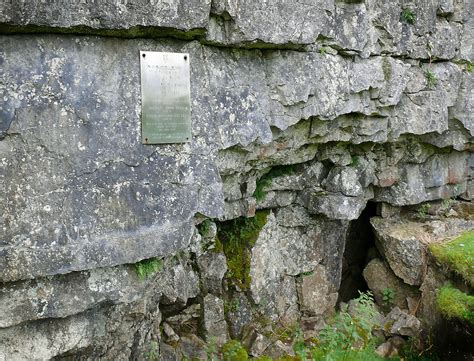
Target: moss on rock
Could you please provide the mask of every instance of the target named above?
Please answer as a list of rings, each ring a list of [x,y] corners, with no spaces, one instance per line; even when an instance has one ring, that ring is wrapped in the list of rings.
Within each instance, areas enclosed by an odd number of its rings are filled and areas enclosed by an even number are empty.
[[[457,318],[468,322],[474,326],[474,296],[466,294],[450,285],[442,287],[438,293],[437,300],[437,306],[441,313],[447,318]]]
[[[461,276],[472,286],[474,286],[474,231],[468,231],[457,238],[449,242],[437,244],[431,244],[429,248],[432,253],[437,260],[439,262],[446,265]]]
[[[220,223],[218,229],[216,245],[222,248],[226,256],[228,268],[227,278],[233,280],[239,288],[245,290],[249,288],[251,280],[250,273],[251,250],[257,239],[262,229],[266,223],[269,211],[258,211],[254,217],[250,218],[241,217],[236,219]]]

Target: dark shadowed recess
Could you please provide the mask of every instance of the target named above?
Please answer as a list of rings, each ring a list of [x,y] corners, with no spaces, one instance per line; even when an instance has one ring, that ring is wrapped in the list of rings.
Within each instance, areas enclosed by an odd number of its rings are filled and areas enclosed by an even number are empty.
[[[340,285],[338,302],[347,302],[352,299],[358,297],[359,291],[363,292],[368,290],[368,286],[363,277],[363,271],[368,262],[375,256],[377,252],[375,246],[375,237],[370,222],[370,218],[376,216],[377,203],[373,202],[368,202],[366,207],[361,214],[359,218],[351,222],[344,252],[341,285]]]

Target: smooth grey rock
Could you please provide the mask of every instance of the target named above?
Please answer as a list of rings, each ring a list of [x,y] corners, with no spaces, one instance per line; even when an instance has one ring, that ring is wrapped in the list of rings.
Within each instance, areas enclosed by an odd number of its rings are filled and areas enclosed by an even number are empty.
[[[284,356],[292,356],[296,355],[291,345],[286,344],[281,341],[282,340],[277,340],[269,346],[266,350],[265,354],[269,357],[273,359],[277,359]]]
[[[456,103],[452,111],[452,117],[460,121],[463,125],[465,129],[469,132],[471,136],[474,136],[474,72],[468,73],[463,71],[462,80]]]
[[[207,359],[206,346],[205,342],[195,335],[191,334],[181,338],[180,342],[178,346],[178,351],[180,355],[180,359],[186,358],[187,359],[194,359],[203,360]]]
[[[393,337],[392,337],[388,340],[377,347],[375,351],[380,357],[394,357],[398,355],[406,341],[406,340],[399,336],[395,336]]]
[[[211,4],[211,0],[173,0],[164,2],[158,1],[130,0],[126,2],[92,2],[67,0],[59,4],[50,4],[46,7],[42,1],[34,0],[30,1],[21,1],[2,4],[0,8],[0,22],[17,27],[30,25],[57,28],[87,27],[91,29],[124,29],[131,30],[129,35],[134,35],[133,28],[138,27],[171,28],[186,31],[207,28]]]
[[[0,358],[3,360],[27,360],[31,359],[46,360],[71,350],[79,350],[92,344],[97,338],[102,337],[106,334],[106,318],[104,314],[95,314],[91,311],[77,316],[50,321],[49,320],[30,323],[4,329],[0,329]]]
[[[168,342],[175,342],[179,341],[179,337],[173,329],[168,323],[164,322],[162,324],[163,329],[163,333],[164,333]]]
[[[230,335],[232,339],[241,339],[246,329],[253,323],[254,319],[254,310],[252,305],[245,294],[241,292],[234,292],[229,300],[227,300],[226,307],[226,319],[228,323]]]
[[[222,281],[227,270],[227,264],[225,255],[222,253],[217,253],[212,250],[199,257],[197,262],[199,268],[202,286],[201,292],[205,293],[209,292],[216,295],[220,295],[222,292]]]
[[[346,224],[335,221],[328,221],[316,217],[309,226],[290,228],[286,225],[285,213],[269,214],[267,223],[262,230],[252,250],[250,274],[252,281],[250,287],[253,300],[263,308],[268,316],[272,318],[279,318],[288,321],[294,320],[297,310],[296,301],[297,303],[296,285],[293,277],[313,270],[322,261],[326,266],[326,276],[330,285],[330,292],[335,292],[339,286],[341,270],[341,264],[338,257],[343,255],[334,251],[340,248],[345,238]],[[293,220],[289,219],[287,224],[293,224]],[[337,234],[333,231],[337,229]]]
[[[256,357],[262,356],[265,352],[268,347],[271,343],[271,340],[269,339],[265,336],[261,334],[257,334],[250,348],[249,349],[249,355]]]
[[[159,281],[163,298],[162,298],[161,302],[165,304],[179,303],[186,306],[188,299],[196,297],[200,293],[199,284],[199,276],[193,269],[191,265],[181,262],[171,267],[161,275]]]
[[[419,233],[418,229],[419,225],[406,222],[398,224],[381,218],[374,217],[370,220],[376,235],[376,246],[390,266],[393,272],[405,282],[410,285],[419,285],[421,284],[426,261],[425,252],[426,252],[424,244],[418,239]]]
[[[295,1],[280,2],[276,1],[248,0],[217,0],[213,2],[212,11],[213,15],[210,20],[209,32],[207,38],[211,42],[227,44],[258,43],[266,43],[278,45],[293,44],[307,44],[314,43],[320,34],[328,36],[332,33],[330,29],[333,23],[334,0],[327,0],[310,3],[303,3]]]
[[[385,325],[389,325],[388,328],[390,334],[395,335],[407,336],[412,337],[418,335],[421,327],[421,323],[419,319],[412,315],[411,315],[395,306],[385,318],[383,322],[383,329],[385,329]]]
[[[420,297],[417,290],[409,286],[396,276],[390,268],[380,259],[372,259],[363,270],[363,276],[367,283],[368,287],[373,293],[377,304],[383,306],[388,307],[392,305],[395,305],[401,308],[407,308],[407,297],[416,298]],[[383,300],[383,294],[387,289],[391,289],[393,292],[393,299],[389,300]]]
[[[302,195],[302,202],[311,214],[322,214],[331,219],[349,220],[353,220],[359,217],[366,205],[367,201],[370,197],[351,197],[336,193],[328,193],[323,191],[307,189]]]
[[[309,274],[303,274],[297,284],[299,297],[300,309],[303,312],[307,315],[323,315],[334,309],[338,296],[337,292],[331,293],[332,285],[327,279],[326,275],[325,266],[319,265]]]
[[[139,299],[148,283],[139,281],[134,271],[128,267],[118,267],[106,269],[98,269],[56,277],[40,278],[35,280],[4,284],[0,289],[0,328],[9,327],[27,321],[51,318],[61,318],[79,313],[95,307],[105,302],[116,303],[129,303]]]
[[[463,5],[463,15],[462,13],[463,28],[461,46],[461,58],[474,62],[474,16],[474,3],[471,1],[464,1],[462,5]]]
[[[224,302],[219,298],[211,294],[204,296],[202,308],[203,316],[203,329],[206,340],[214,342],[219,346],[221,346],[226,343],[229,338],[224,312]]]
[[[339,192],[346,196],[351,197],[356,197],[364,195],[364,191],[358,179],[359,176],[356,170],[352,167],[333,167],[329,173],[327,178],[323,181],[323,187],[327,190],[331,192]]]

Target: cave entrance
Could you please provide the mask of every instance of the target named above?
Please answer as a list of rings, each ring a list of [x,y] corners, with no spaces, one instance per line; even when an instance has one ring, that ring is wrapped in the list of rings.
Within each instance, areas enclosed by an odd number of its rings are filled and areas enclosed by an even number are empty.
[[[346,302],[359,296],[359,291],[363,292],[368,290],[367,284],[363,276],[363,271],[367,264],[373,256],[376,251],[375,244],[375,236],[370,221],[371,218],[377,215],[377,203],[369,201],[358,219],[351,221],[344,251],[341,283],[339,291],[339,297],[338,302]]]

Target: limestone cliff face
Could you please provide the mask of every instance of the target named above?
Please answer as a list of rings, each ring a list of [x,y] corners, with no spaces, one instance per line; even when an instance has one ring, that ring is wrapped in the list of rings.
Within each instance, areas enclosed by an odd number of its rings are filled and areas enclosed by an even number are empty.
[[[468,200],[472,195],[472,141],[474,133],[474,2],[466,0],[380,1],[354,1],[156,0],[43,2],[36,0],[22,0],[0,4],[0,202],[2,206],[0,229],[0,359],[46,359],[62,355],[111,358],[140,358],[157,341],[156,353],[186,355],[201,342],[186,333],[209,339],[217,328],[219,335],[238,337],[262,315],[273,322],[316,324],[334,307],[341,279],[342,259],[350,222],[358,218],[369,201],[400,207],[461,195]],[[193,140],[189,143],[151,146],[140,143],[140,115],[139,50],[185,52],[190,54]],[[249,281],[248,288],[232,280],[232,255],[216,241],[215,224],[241,217],[253,217],[258,210],[270,210],[265,223],[247,248]],[[153,277],[141,282],[130,264],[156,257],[162,260],[161,270]],[[183,321],[192,330],[165,337]],[[176,336],[180,341],[176,350],[164,342]],[[405,15],[408,8],[415,21]]]

